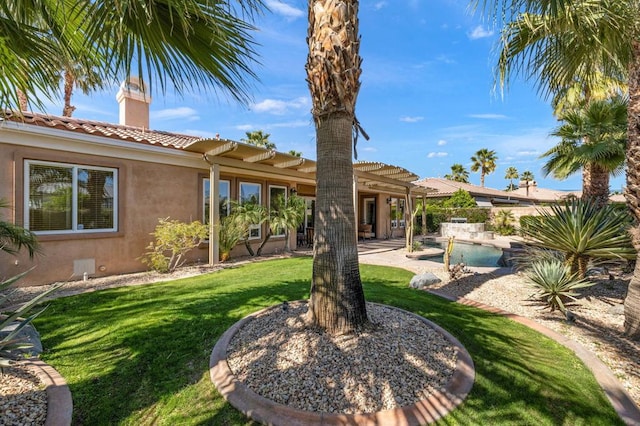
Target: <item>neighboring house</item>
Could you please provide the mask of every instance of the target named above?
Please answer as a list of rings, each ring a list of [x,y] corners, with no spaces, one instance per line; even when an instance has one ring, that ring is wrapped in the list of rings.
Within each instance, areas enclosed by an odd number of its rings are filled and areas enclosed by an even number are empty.
[[[527,189],[527,182],[521,181],[518,188],[510,192],[519,196],[528,197],[536,204],[547,204],[562,201],[573,198],[579,198],[581,195],[581,191],[567,191],[547,189],[538,187],[536,181],[530,181]]]
[[[313,235],[315,196],[315,161],[216,137],[209,139],[160,131],[149,130],[149,101],[133,87],[122,86],[117,96],[120,107],[120,124],[116,124],[25,112],[20,116],[8,114],[5,119],[0,119],[0,198],[7,200],[14,208],[9,214],[10,220],[37,233],[42,251],[32,262],[25,254],[15,258],[0,253],[0,277],[12,276],[35,265],[35,269],[21,281],[21,285],[36,285],[82,278],[85,273],[91,277],[146,270],[140,260],[159,218],[218,223],[220,217],[229,213],[229,200],[244,201],[253,199],[268,207],[270,198],[294,193],[306,199],[307,209],[299,234]],[[414,198],[428,193],[429,189],[411,184],[418,176],[402,168],[379,163],[356,163],[354,167],[355,203],[358,223],[372,225],[371,237],[378,238],[403,235]],[[190,260],[203,263],[218,263],[217,237],[192,252]],[[263,253],[281,251],[285,246],[284,235],[272,236]],[[251,241],[257,245],[267,231],[265,225],[251,229]],[[247,253],[242,244],[232,251],[232,256]],[[290,242],[292,247],[301,241],[292,233]]]
[[[442,199],[447,199],[460,189],[467,191],[476,201],[478,207],[521,206],[530,206],[536,204],[532,198],[524,196],[514,191],[510,192],[450,180],[442,178],[425,178],[414,182],[416,185],[435,189],[436,191],[428,194],[425,198]]]

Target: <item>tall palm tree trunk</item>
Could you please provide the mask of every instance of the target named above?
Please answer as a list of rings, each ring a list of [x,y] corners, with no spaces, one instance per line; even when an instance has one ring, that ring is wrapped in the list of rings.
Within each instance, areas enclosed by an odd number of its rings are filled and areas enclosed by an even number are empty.
[[[357,330],[367,323],[365,300],[360,278],[353,204],[353,168],[351,160],[351,144],[343,141],[351,141],[352,117],[347,114],[335,114],[326,118],[316,127],[317,135],[317,190],[314,251],[313,276],[309,309],[309,318],[313,324],[331,333],[342,333]]]
[[[582,199],[586,201],[591,201],[597,206],[601,207],[608,204],[609,196],[609,187],[610,173],[607,169],[596,163],[588,163],[583,166],[582,180],[583,178],[583,188]]]
[[[352,155],[353,129],[356,124],[355,113],[355,104],[360,85],[359,78],[361,73],[359,51],[357,1],[318,0],[309,2],[309,24],[308,35],[309,53],[306,66],[308,83],[312,99],[317,138],[317,172],[313,273],[309,304],[308,319],[311,325],[332,333],[345,333],[359,330],[369,325],[359,270],[353,198],[353,172]]]
[[[640,253],[640,231],[637,227],[640,222],[640,42],[633,40],[632,45],[633,58],[629,67],[629,88],[627,157],[626,183],[625,196],[630,210],[636,220],[636,227],[633,231],[633,239],[636,250]],[[624,327],[625,332],[630,338],[640,339],[640,256],[636,260],[635,270],[629,284],[628,291],[624,304],[624,312],[625,316]]]

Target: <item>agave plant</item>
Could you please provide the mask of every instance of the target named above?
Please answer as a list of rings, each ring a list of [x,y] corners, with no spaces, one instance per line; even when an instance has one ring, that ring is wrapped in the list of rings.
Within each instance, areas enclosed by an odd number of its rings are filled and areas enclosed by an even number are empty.
[[[636,255],[628,229],[631,224],[631,218],[625,211],[621,211],[610,205],[599,207],[588,201],[576,200],[567,201],[562,205],[551,205],[551,211],[539,211],[540,216],[530,218],[521,229],[522,234],[529,242],[538,247],[559,251],[563,253],[566,264],[569,265],[571,273],[577,273],[580,278],[584,277],[590,261],[604,261],[630,259],[635,259]]]
[[[11,325],[17,325],[5,334],[0,335],[0,368],[9,366],[13,361],[19,357],[20,351],[32,347],[32,344],[26,341],[24,337],[20,335],[21,331],[30,324],[32,320],[42,313],[46,307],[34,313],[29,315],[29,312],[48,295],[59,288],[64,283],[59,283],[25,303],[15,311],[11,311],[5,312],[2,307],[14,292],[9,291],[0,296],[0,330],[8,330]],[[31,269],[1,282],[0,283],[0,292],[5,290],[27,274]]]
[[[535,259],[530,265],[530,269],[526,273],[528,278],[538,290],[537,294],[550,308],[552,312],[558,309],[564,313],[566,310],[565,303],[569,300],[575,300],[578,294],[575,290],[593,285],[593,283],[578,277],[577,273],[572,273],[570,266],[565,264],[561,261],[548,256]]]

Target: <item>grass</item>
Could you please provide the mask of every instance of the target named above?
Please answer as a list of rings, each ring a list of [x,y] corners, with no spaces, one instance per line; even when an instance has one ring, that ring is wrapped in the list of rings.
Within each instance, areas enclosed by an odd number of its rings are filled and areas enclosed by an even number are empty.
[[[250,313],[285,300],[308,298],[312,262],[310,258],[292,258],[249,264],[197,277],[143,286],[108,290],[55,300],[36,322],[46,350],[42,357],[62,374],[70,386],[74,402],[74,424],[99,425],[111,424],[134,425],[235,425],[254,424],[224,401],[209,380],[208,363],[210,352],[220,335],[235,322]],[[458,338],[472,355],[476,369],[476,381],[470,394],[462,405],[439,423],[448,425],[613,425],[622,424],[589,370],[568,350],[551,340],[515,322],[471,307],[462,306],[407,287],[412,273],[394,268],[361,265],[361,273],[367,300],[392,305],[417,313],[438,323]]]

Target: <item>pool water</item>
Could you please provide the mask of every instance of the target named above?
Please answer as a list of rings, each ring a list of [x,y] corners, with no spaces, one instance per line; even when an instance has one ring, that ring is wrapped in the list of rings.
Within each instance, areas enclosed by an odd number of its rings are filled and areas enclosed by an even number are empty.
[[[450,259],[450,265],[462,263],[468,266],[483,267],[490,267],[499,266],[498,261],[502,255],[502,250],[494,247],[477,244],[471,244],[459,242],[454,242],[453,250]],[[444,242],[426,242],[423,246],[430,247],[434,247],[446,249],[447,243],[445,240]],[[439,255],[427,260],[443,263],[443,256]]]

